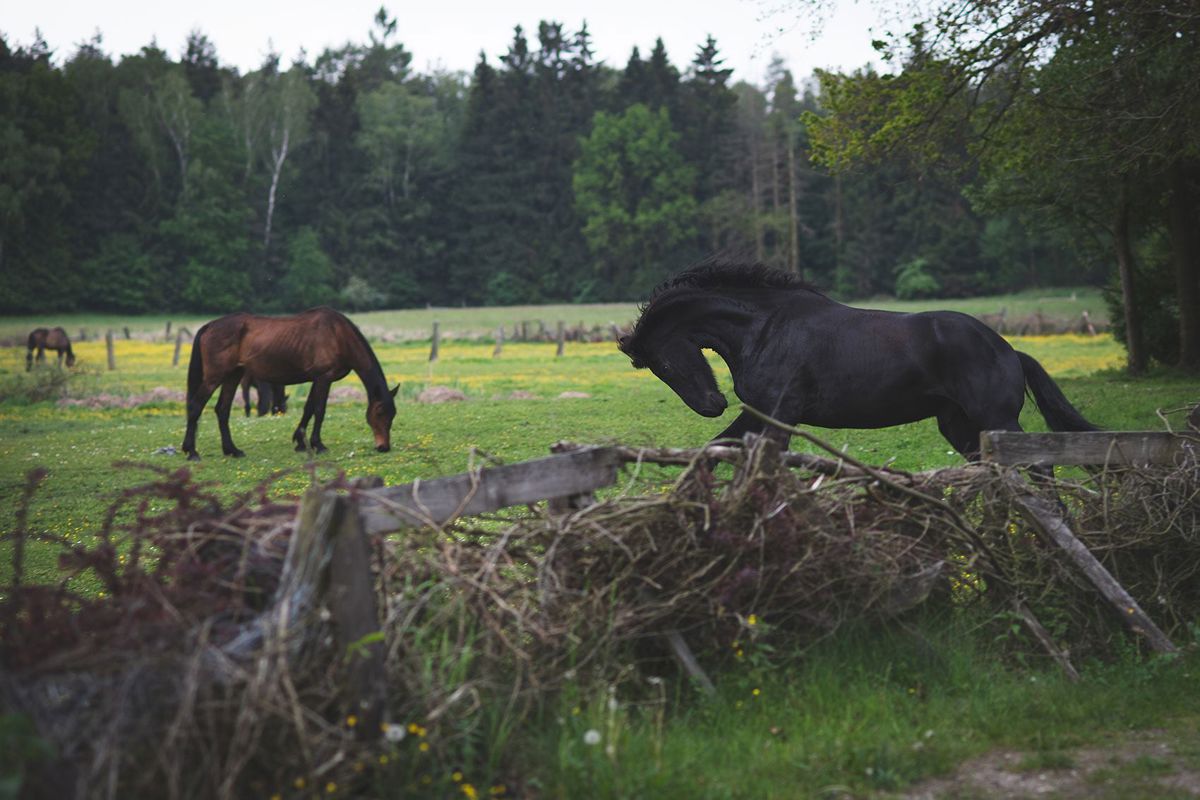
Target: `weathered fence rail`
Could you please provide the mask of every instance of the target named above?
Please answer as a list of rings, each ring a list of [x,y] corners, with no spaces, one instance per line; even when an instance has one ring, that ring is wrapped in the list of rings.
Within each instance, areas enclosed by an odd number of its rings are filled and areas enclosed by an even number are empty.
[[[1139,466],[1176,464],[1183,458],[1200,459],[1200,436],[1165,432],[1111,432],[1107,431],[1064,433],[1027,433],[1003,431],[987,431],[981,434],[981,453],[984,461],[1011,466],[1020,465]]]

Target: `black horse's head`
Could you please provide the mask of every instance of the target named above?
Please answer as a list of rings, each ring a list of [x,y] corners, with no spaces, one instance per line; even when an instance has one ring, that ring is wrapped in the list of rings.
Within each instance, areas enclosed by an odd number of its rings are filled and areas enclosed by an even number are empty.
[[[707,417],[719,417],[725,410],[728,402],[720,392],[713,371],[700,346],[686,337],[663,334],[655,335],[655,326],[644,326],[639,324],[631,334],[618,338],[618,348],[630,357],[632,365],[637,369],[647,368],[674,391],[694,412]]]
[[[395,396],[399,388],[399,384],[389,391],[385,389],[369,399],[366,413],[367,421],[373,432],[377,452],[388,452],[390,448],[390,430],[396,413]]]

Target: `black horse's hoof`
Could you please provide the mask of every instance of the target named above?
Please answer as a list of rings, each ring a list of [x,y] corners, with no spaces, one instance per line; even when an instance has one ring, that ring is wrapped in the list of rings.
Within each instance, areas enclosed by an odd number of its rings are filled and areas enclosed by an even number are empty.
[[[295,452],[306,452],[308,448],[306,444],[302,442],[296,444],[295,449],[294,447]]]
[[[197,461],[201,460],[199,454],[193,451],[187,455],[187,461]]]
[[[323,454],[329,450],[322,444],[313,444],[312,447],[313,452],[319,454]]]
[[[233,449],[225,452],[225,455],[230,456],[236,458],[240,458],[245,456],[245,452],[237,448],[233,448]]]

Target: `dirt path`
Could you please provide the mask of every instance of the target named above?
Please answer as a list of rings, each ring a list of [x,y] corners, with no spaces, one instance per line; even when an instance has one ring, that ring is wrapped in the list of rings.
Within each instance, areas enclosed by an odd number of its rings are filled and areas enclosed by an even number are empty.
[[[1131,732],[1104,743],[1050,752],[995,751],[961,764],[953,774],[921,783],[894,797],[906,800],[1016,800],[1020,798],[1059,798],[1063,800],[1173,800],[1200,797],[1200,722],[1194,720],[1169,730],[1157,729]]]

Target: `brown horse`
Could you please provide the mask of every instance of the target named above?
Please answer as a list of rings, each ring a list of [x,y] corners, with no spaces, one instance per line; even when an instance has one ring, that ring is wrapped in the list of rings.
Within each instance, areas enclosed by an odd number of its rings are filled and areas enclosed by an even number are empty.
[[[390,430],[396,411],[394,397],[399,387],[388,390],[384,374],[374,352],[359,329],[342,314],[328,307],[317,307],[290,317],[267,317],[235,312],[200,327],[194,338],[188,376],[187,405],[187,426],[182,448],[191,461],[199,458],[195,445],[197,423],[205,405],[218,386],[222,389],[215,407],[224,455],[239,457],[245,454],[232,443],[228,421],[237,388],[244,373],[250,373],[258,380],[287,385],[312,381],[303,415],[293,435],[297,452],[307,450],[305,432],[310,419],[314,419],[310,444],[315,453],[325,452],[320,435],[330,385],[354,370],[368,392],[367,420],[379,452],[390,451]]]
[[[246,418],[251,415],[250,389],[252,385],[257,393],[257,417],[286,413],[288,396],[285,391],[284,385],[257,380],[247,373],[244,373],[240,383]]]
[[[68,367],[74,366],[76,360],[67,334],[63,328],[57,327],[52,329],[42,328],[37,328],[30,333],[28,339],[28,348],[26,360],[27,371],[31,370],[34,358],[33,353],[37,349],[37,359],[39,363],[45,361],[45,349],[57,351],[58,357],[58,363],[61,368],[65,353]]]

